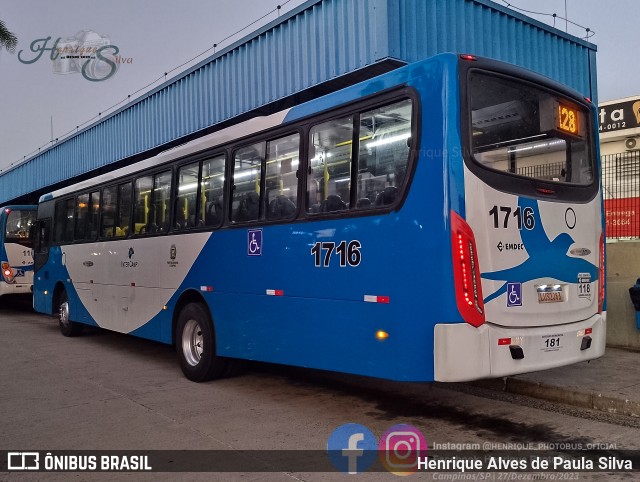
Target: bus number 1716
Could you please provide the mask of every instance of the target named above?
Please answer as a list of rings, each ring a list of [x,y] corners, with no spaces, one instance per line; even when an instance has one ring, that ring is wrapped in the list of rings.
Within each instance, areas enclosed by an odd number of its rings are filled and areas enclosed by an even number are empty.
[[[348,243],[342,240],[339,244],[332,242],[316,242],[311,249],[311,253],[314,257],[314,261],[315,267],[329,267],[332,255],[334,252],[339,255],[340,263],[340,267],[344,267],[348,266],[357,267],[361,261],[361,244],[358,240],[353,240]]]

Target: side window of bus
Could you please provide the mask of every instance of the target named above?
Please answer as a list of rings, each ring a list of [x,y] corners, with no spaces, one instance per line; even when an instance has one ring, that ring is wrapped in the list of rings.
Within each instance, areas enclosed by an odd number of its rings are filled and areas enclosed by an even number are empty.
[[[118,185],[118,214],[115,237],[125,237],[129,234],[129,230],[131,213],[131,183],[126,183]]]
[[[300,139],[298,133],[267,142],[266,178],[265,187],[265,206],[266,218],[271,220],[284,219],[290,219],[295,216],[297,209],[297,202],[299,154]]]
[[[89,202],[89,207],[87,229],[87,240],[94,240],[97,238],[98,230],[98,223],[100,208],[100,191],[97,191],[90,193]]]
[[[179,230],[190,229],[196,226],[196,207],[198,190],[199,164],[200,163],[196,162],[179,168],[177,178],[177,190],[174,221],[174,229]]]
[[[75,222],[75,240],[84,240],[86,236],[87,218],[89,199],[89,193],[77,195],[76,201]]]
[[[159,233],[165,233],[169,230],[171,203],[171,193],[172,171],[165,171],[154,175],[154,181],[153,196],[152,223],[150,228],[150,232]]]
[[[152,176],[147,176],[136,179],[134,193],[134,235],[145,234],[149,232],[150,220],[151,193],[153,185],[153,180]]]
[[[307,210],[311,213],[325,213],[345,210],[349,208],[353,128],[353,116],[348,116],[329,121],[312,127],[309,136],[309,162],[307,182]]]
[[[231,208],[231,222],[241,222],[252,221],[260,219],[260,186],[262,162],[265,150],[265,143],[261,142],[239,149],[235,154],[234,159],[233,188]]]
[[[201,191],[201,206],[198,225],[211,226],[218,226],[223,222],[224,191],[225,155],[220,155],[203,161],[200,187]]]
[[[16,209],[8,209],[4,211],[8,213],[5,224],[5,241],[16,241],[21,244],[25,244],[31,242],[30,232],[33,227],[35,215],[32,211]]]
[[[55,209],[54,241],[56,243],[64,243],[73,241],[74,228],[73,227],[75,201],[73,197],[56,202]]]
[[[361,113],[359,134],[360,142],[358,161],[357,192],[357,197],[356,209],[364,209],[388,205],[394,202],[405,178],[409,158],[411,129],[412,105],[410,100],[406,99],[396,103],[369,111]]]
[[[115,186],[104,187],[103,191],[101,217],[101,237],[107,238],[111,238],[115,236],[115,222],[117,202],[117,187]]]
[[[45,254],[49,252],[49,245],[50,239],[49,235],[51,222],[50,217],[42,220],[37,221],[36,226],[35,224],[37,230],[34,235],[34,249],[36,253]]]
[[[64,232],[66,220],[65,217],[65,212],[64,208],[65,202],[64,200],[60,200],[55,202],[54,220],[54,224],[53,243],[59,243],[63,242],[64,238]]]

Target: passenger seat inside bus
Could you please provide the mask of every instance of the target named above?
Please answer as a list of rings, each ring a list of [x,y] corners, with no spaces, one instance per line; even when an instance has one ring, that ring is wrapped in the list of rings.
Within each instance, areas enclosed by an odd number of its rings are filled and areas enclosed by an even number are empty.
[[[323,202],[322,200],[320,211],[323,212],[332,212],[339,211],[347,209],[347,204],[343,201],[339,195],[329,195]]]
[[[252,191],[246,194],[240,203],[235,216],[235,221],[248,221],[257,220],[259,216],[259,203],[260,197],[258,193]]]
[[[296,210],[296,206],[290,199],[283,195],[279,195],[269,203],[268,219],[274,220],[291,218],[295,214]]]
[[[219,225],[222,219],[222,207],[219,198],[215,198],[215,200],[207,202],[205,206],[205,225],[210,226]]]
[[[398,192],[398,188],[394,186],[387,187],[377,195],[375,202],[375,206],[382,206],[392,204],[395,200]]]

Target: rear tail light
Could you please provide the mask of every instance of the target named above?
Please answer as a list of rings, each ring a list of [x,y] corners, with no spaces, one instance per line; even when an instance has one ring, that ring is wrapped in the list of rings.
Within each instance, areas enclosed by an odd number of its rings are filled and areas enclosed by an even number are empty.
[[[599,263],[598,286],[598,312],[602,313],[604,304],[605,296],[605,242],[604,244],[605,235],[603,231],[601,234],[599,246]]]
[[[14,274],[13,270],[8,262],[3,262],[1,263],[2,273],[3,279],[8,283],[13,283],[14,281]]]
[[[451,227],[453,262],[454,280],[457,306],[464,320],[473,326],[477,327],[485,323],[484,309],[481,285],[480,272],[474,235],[469,225],[455,212],[451,210]]]

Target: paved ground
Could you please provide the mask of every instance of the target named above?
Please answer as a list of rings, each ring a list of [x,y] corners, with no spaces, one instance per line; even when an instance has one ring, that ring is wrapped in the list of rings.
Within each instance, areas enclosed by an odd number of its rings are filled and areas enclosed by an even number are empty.
[[[604,356],[598,359],[565,367],[495,380],[478,382],[476,385],[497,390],[503,390],[511,393],[525,395],[619,415],[634,417],[640,420],[640,350],[608,347]]]
[[[203,384],[190,383],[182,376],[172,347],[99,330],[90,330],[80,338],[61,337],[54,319],[34,314],[27,305],[13,302],[0,302],[0,450],[310,450],[325,451],[328,436],[339,426],[350,421],[365,425],[378,437],[395,424],[408,423],[421,429],[431,447],[436,443],[489,444],[496,450],[507,444],[561,444],[574,447],[605,443],[618,449],[640,449],[640,418],[569,405],[563,405],[476,385],[407,384],[264,364],[250,364],[241,376]],[[639,353],[610,350],[604,360],[576,367],[563,376],[555,370],[514,379],[584,390],[586,379],[609,395],[630,396],[637,392]],[[0,480],[196,480],[291,481],[345,480],[346,475],[299,472],[259,473],[104,473],[100,474],[70,473],[46,474],[0,473]],[[572,474],[561,480],[637,480],[638,474]],[[397,480],[392,474],[367,474],[366,480]],[[617,374],[625,367],[635,379],[625,382]],[[483,480],[519,480],[506,473],[501,477],[494,474]],[[417,480],[435,480],[432,474],[421,473],[412,477]]]

